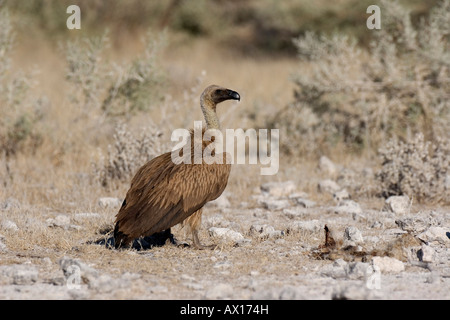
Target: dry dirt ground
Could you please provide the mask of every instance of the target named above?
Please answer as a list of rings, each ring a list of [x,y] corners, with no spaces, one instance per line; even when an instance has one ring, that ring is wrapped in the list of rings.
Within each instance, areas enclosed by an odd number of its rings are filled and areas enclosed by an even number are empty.
[[[222,197],[205,208],[200,238],[204,244],[218,244],[215,250],[197,250],[190,247],[179,247],[169,244],[154,248],[115,250],[94,242],[100,239],[108,240],[120,199],[100,199],[90,210],[80,211],[75,203],[69,203],[64,212],[24,205],[14,198],[0,199],[0,299],[450,299],[450,207],[421,206],[408,199],[392,199],[390,204],[379,198],[357,199],[332,182],[320,179],[321,175],[309,182],[313,187],[306,192],[293,180],[265,182],[255,187],[244,200],[232,183]],[[175,226],[172,231],[177,239],[190,243],[189,233]],[[330,231],[327,245],[325,245],[325,224]]]

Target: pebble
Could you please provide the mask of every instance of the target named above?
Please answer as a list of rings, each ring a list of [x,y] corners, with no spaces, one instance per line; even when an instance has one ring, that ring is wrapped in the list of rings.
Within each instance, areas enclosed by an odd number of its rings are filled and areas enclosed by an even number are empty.
[[[381,273],[397,273],[401,272],[405,270],[405,267],[403,262],[397,259],[385,256],[386,257],[382,257],[376,256],[372,258],[372,264],[375,268],[377,267]]]
[[[430,227],[430,228],[417,236],[419,239],[427,243],[436,244],[450,244],[450,230],[446,229],[442,227]]]
[[[405,196],[392,196],[387,199],[386,200],[384,209],[388,211],[393,212],[400,215],[409,213],[410,209],[410,204],[411,204],[410,200],[408,196],[404,195]]]
[[[296,221],[292,223],[289,224],[287,230],[297,232],[304,231],[316,233],[321,231],[323,227],[323,224],[318,220],[309,220],[305,221]]]
[[[230,241],[238,243],[245,240],[242,234],[238,232],[232,230],[228,228],[224,228],[212,227],[208,229],[210,236],[226,241]]]
[[[419,261],[425,262],[429,262],[429,263],[434,261],[435,250],[430,246],[423,244],[417,253],[418,259],[419,257]]]
[[[362,243],[363,241],[363,237],[360,230],[353,226],[348,226],[350,227],[346,227],[344,233],[344,239],[353,242],[358,243]]]
[[[263,206],[265,208],[271,211],[275,211],[290,207],[291,205],[290,201],[288,200],[269,199],[265,199],[260,202]]]
[[[287,196],[292,193],[296,191],[296,186],[294,182],[292,181],[288,181],[284,182],[272,182],[266,183],[261,185],[261,191],[263,195],[267,196],[269,195],[275,197],[282,197]]]
[[[352,200],[344,200],[340,202],[338,206],[334,207],[334,213],[339,214],[347,213],[350,214],[355,214],[357,215],[362,213],[362,209],[358,203]]]
[[[8,231],[12,231],[14,232],[19,230],[19,229],[16,223],[10,220],[3,220],[0,227],[1,227],[1,229]]]

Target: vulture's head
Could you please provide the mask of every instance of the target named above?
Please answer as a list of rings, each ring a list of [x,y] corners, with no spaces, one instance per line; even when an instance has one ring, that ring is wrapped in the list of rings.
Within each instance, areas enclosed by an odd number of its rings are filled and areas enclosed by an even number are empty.
[[[209,85],[203,92],[200,98],[202,105],[209,105],[214,108],[218,103],[228,100],[240,100],[240,96],[237,92],[220,86],[214,85]]]

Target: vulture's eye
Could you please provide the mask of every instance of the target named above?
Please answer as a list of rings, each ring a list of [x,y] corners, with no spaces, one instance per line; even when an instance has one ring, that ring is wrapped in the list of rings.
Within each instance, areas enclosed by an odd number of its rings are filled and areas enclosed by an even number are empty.
[[[217,91],[216,89],[216,94],[219,95],[223,95],[224,93],[224,91],[220,89],[218,89]]]

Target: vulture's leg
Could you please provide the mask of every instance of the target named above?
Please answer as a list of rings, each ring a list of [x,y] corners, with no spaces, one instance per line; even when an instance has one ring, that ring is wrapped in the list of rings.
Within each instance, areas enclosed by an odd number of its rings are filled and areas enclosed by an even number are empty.
[[[185,220],[185,221],[189,226],[191,230],[193,239],[193,245],[195,248],[200,250],[205,249],[214,249],[217,247],[214,245],[206,246],[201,244],[198,237],[198,230],[201,224],[202,208],[198,210]]]

